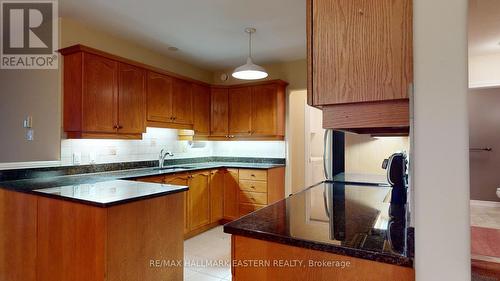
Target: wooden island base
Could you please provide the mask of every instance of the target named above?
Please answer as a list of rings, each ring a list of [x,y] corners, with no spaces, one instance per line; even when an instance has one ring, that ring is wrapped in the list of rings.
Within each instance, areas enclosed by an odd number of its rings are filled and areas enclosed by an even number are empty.
[[[150,281],[183,280],[183,266],[170,266],[162,261],[183,261],[183,236],[184,196],[183,192],[104,208],[4,190],[0,190],[0,280],[21,281],[129,281],[146,280]]]
[[[324,252],[297,247],[239,236],[232,234],[232,272],[233,280],[242,281],[273,281],[277,280],[300,281],[341,281],[358,280],[383,281],[415,281],[415,273],[413,268],[399,266]],[[329,261],[338,266],[328,266],[323,263]],[[264,265],[265,261],[272,264],[268,267]],[[310,267],[310,261],[314,261],[315,265]],[[342,267],[340,263],[341,263],[350,265]],[[296,261],[302,261],[302,266]]]

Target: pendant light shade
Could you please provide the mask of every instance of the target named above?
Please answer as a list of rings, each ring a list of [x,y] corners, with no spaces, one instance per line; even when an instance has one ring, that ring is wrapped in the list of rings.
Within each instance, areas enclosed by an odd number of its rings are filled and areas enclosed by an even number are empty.
[[[256,28],[245,28],[245,32],[249,34],[249,53],[246,64],[243,65],[237,68],[233,71],[232,76],[237,79],[246,80],[254,80],[266,78],[268,74],[264,68],[260,66],[253,63],[251,56],[251,40],[252,34],[256,32]]]

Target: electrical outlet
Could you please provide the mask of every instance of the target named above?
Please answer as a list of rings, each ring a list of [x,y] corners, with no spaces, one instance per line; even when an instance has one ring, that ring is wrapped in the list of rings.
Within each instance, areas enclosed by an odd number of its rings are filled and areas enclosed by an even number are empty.
[[[81,163],[81,152],[74,152],[73,155],[73,165],[80,165]]]
[[[108,154],[113,156],[116,155],[117,155],[117,149],[114,147],[109,147]]]

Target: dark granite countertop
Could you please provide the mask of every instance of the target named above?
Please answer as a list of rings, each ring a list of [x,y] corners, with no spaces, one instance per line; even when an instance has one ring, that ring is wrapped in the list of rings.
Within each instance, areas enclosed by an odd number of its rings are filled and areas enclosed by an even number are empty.
[[[335,175],[333,179],[334,182],[346,183],[351,184],[360,184],[379,185],[388,186],[390,185],[387,180],[387,175],[372,174],[350,173],[340,173],[336,175]]]
[[[304,190],[276,203],[247,215],[223,226],[226,233],[316,250],[407,267],[413,267],[413,258],[408,249],[412,242],[408,240],[406,221],[406,206],[391,204],[391,194],[394,190],[390,187],[371,185],[355,185],[343,183],[324,182]]]
[[[154,197],[167,195],[173,193],[185,191],[187,187],[149,183],[136,182],[135,179],[142,177],[164,175],[209,169],[228,168],[268,169],[285,166],[283,164],[265,163],[230,162],[200,162],[196,163],[189,163],[178,165],[166,166],[163,170],[157,167],[153,167],[102,172],[98,173],[87,173],[57,176],[51,176],[51,169],[44,169],[44,172],[31,178],[16,180],[0,181],[0,188],[6,189],[59,199],[68,200],[90,205],[101,207],[106,207]],[[91,195],[81,193],[86,191],[96,193]],[[26,174],[26,172],[20,169],[19,174]],[[132,191],[132,186],[139,190]],[[123,186],[123,190],[116,190]],[[49,189],[46,193],[42,189]],[[77,169],[77,167],[71,167],[71,169]]]

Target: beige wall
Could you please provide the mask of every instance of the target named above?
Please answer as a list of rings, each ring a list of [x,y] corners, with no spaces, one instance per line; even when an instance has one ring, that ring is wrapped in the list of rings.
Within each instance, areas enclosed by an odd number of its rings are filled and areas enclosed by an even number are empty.
[[[201,69],[197,67],[152,51],[146,47],[130,41],[125,40],[111,34],[105,33],[95,29],[90,28],[83,24],[67,18],[60,18],[60,33],[61,40],[60,47],[62,48],[77,44],[81,44],[133,60],[157,67],[183,75],[209,83],[212,83],[212,72],[210,71]]]
[[[470,147],[477,148],[490,147],[494,150],[490,152],[470,152],[470,198],[474,200],[500,201],[496,194],[496,189],[500,187],[500,173],[497,172],[500,165],[500,132],[498,129],[500,126],[500,117],[498,109],[500,106],[500,89],[479,89],[475,90],[469,90],[468,98],[470,141]]]
[[[473,88],[482,87],[500,87],[500,53],[496,54],[492,54],[475,56],[469,56],[469,87]]]
[[[386,170],[382,169],[382,161],[387,158],[395,152],[400,151],[404,151],[409,152],[409,141],[408,137],[393,137],[373,138],[368,135],[362,135],[346,133],[345,138],[345,171],[348,173],[361,173],[382,174],[386,174]]]
[[[306,187],[305,180],[305,163],[306,159],[305,152],[305,112],[304,108],[307,100],[307,91],[292,91],[289,95],[289,102],[288,104],[289,112],[288,124],[289,122],[288,141],[289,153],[288,166],[290,166],[290,185],[291,193],[298,192]]]
[[[0,94],[0,130],[2,134],[0,138],[0,163],[58,160],[60,159],[61,135],[61,71],[55,70],[0,70],[0,84],[2,88]],[[97,30],[89,28],[84,25],[69,19],[60,19],[59,24],[60,48],[76,44],[83,44],[124,57],[171,71],[186,76],[206,82],[211,82],[214,73],[165,56],[137,44]],[[25,141],[25,130],[22,126],[22,122],[26,115],[32,115],[35,133],[34,142]]]

